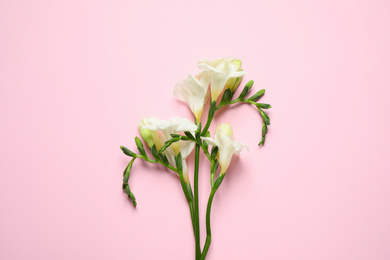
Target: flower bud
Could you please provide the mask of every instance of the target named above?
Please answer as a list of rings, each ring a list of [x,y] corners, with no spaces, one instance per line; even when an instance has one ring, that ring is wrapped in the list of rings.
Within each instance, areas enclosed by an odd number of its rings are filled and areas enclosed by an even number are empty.
[[[230,89],[231,91],[235,91],[241,82],[243,77],[241,76],[242,77],[231,78],[227,80],[226,85],[225,84],[226,89]],[[242,71],[241,67],[242,63],[242,61],[240,60],[235,60],[230,63],[236,68],[236,71]]]
[[[147,120],[145,117],[143,120],[138,123],[139,129],[141,136],[148,146],[150,148],[152,148],[154,144],[152,131],[147,129],[142,129],[142,128],[146,123],[147,125]]]

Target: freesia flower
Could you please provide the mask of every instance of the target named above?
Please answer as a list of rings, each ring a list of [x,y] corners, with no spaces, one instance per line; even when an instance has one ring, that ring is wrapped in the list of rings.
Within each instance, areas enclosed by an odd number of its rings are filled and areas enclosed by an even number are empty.
[[[187,103],[195,117],[197,122],[200,122],[201,114],[202,116],[205,101],[206,101],[209,83],[209,80],[205,81],[204,78],[200,80],[200,76],[197,78],[191,75],[188,75],[188,78],[182,80],[176,84],[174,91],[174,96],[179,99]]]
[[[202,60],[198,62],[198,68],[202,69],[202,73],[205,73],[209,75],[211,85],[210,85],[212,101],[216,100],[223,91],[227,83],[229,88],[237,87],[235,83],[236,83],[237,78],[241,77],[246,74],[246,73],[241,70],[241,61],[231,57],[230,58],[220,59],[212,61],[210,60]],[[233,80],[228,82],[229,78]]]
[[[174,117],[169,120],[165,120],[159,119],[153,117],[149,117],[148,120],[149,124],[145,124],[142,128],[142,130],[160,131],[163,133],[160,137],[161,142],[164,143],[170,139],[171,139],[171,134],[178,134],[184,131],[188,131],[194,134],[198,127],[191,121],[187,119],[179,117]],[[194,142],[190,141],[179,140],[179,141],[171,144],[165,151],[167,158],[172,166],[176,167],[176,161],[175,157],[180,153],[182,158],[183,176],[185,181],[188,182],[188,172],[187,168],[186,159],[194,148],[195,144]]]
[[[232,139],[233,133],[232,127],[228,124],[222,124],[217,126],[216,133],[214,139],[207,137],[203,137],[201,138],[211,145],[218,147],[218,161],[221,167],[221,174],[225,174],[230,164],[233,154],[239,154],[243,147],[249,148],[245,144],[237,142]]]

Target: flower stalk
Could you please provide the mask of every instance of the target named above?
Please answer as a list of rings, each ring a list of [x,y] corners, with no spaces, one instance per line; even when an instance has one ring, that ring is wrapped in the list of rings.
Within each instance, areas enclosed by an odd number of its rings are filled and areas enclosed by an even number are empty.
[[[234,57],[215,60],[202,60],[197,64],[201,70],[199,74],[195,76],[190,75],[175,86],[174,93],[175,97],[187,103],[194,117],[194,122],[185,118],[177,117],[165,120],[152,117],[144,118],[138,124],[142,140],[135,136],[135,142],[138,154],[123,146],[119,146],[123,153],[132,158],[124,170],[122,188],[136,208],[137,203],[134,195],[129,186],[130,172],[134,161],[138,158],[150,163],[157,163],[169,169],[176,174],[189,207],[195,243],[195,260],[205,260],[207,256],[212,240],[211,227],[211,211],[213,199],[225,176],[233,156],[239,154],[243,147],[248,147],[244,144],[238,142],[233,139],[233,128],[228,124],[221,124],[217,126],[214,136],[212,138],[209,129],[217,110],[223,107],[238,103],[245,103],[255,106],[262,119],[262,139],[258,145],[264,145],[270,122],[270,118],[264,110],[271,108],[271,105],[257,101],[264,96],[265,90],[257,91],[254,95],[247,97],[254,83],[253,81],[248,81],[236,99],[232,99],[246,74],[241,67],[242,62]],[[210,180],[211,190],[207,204],[206,217],[206,228],[207,236],[202,250],[200,245],[199,198],[199,175],[200,153],[201,149],[210,163]],[[193,190],[189,179],[187,165],[187,157],[195,150]],[[201,118],[205,104],[210,98],[210,104],[206,123],[202,130]],[[152,159],[148,154],[152,155]]]

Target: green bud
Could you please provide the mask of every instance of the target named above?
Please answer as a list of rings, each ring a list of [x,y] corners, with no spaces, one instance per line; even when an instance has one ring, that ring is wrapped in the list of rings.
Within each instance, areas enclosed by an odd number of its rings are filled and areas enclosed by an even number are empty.
[[[256,106],[264,109],[268,109],[272,107],[270,104],[260,103],[259,102]]]
[[[268,115],[261,109],[259,107],[259,111],[263,119],[263,121],[266,125],[270,125],[270,119]]]
[[[127,148],[123,146],[120,146],[120,148],[123,152],[125,154],[132,157],[136,157],[136,154]]]
[[[132,167],[133,163],[134,162],[136,158],[133,158],[129,163],[125,169],[124,172],[124,176],[123,183],[126,184],[128,182],[130,174],[130,171]]]
[[[245,86],[238,99],[242,99],[245,98],[245,97],[249,91],[252,87],[254,83],[254,81],[252,80],[248,82]]]
[[[268,132],[267,126],[263,121],[262,134],[262,139],[258,145],[258,146],[263,145],[264,145],[267,132]]]
[[[252,101],[257,101],[258,99],[264,95],[265,91],[265,89],[263,89],[259,91],[251,97],[248,99]]]
[[[125,190],[128,196],[132,201],[134,205],[135,208],[137,205],[137,203],[134,195],[131,191],[129,185],[126,185]]]
[[[142,155],[146,156],[146,153],[143,145],[141,140],[137,137],[135,137],[135,142],[140,153]]]

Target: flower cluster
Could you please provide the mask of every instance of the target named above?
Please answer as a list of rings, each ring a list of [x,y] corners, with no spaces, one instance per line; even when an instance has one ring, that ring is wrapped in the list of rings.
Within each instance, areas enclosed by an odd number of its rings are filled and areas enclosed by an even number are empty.
[[[149,117],[144,118],[138,123],[140,134],[154,158],[147,155],[142,141],[136,136],[135,141],[139,154],[135,153],[122,145],[121,150],[132,158],[124,172],[123,189],[136,206],[136,200],[128,184],[131,169],[135,159],[139,158],[151,163],[159,163],[176,173],[179,178],[185,196],[189,204],[195,239],[195,259],[205,259],[211,242],[210,214],[212,201],[217,190],[224,178],[234,154],[239,154],[243,147],[249,148],[244,144],[233,140],[233,128],[227,123],[218,125],[215,132],[214,138],[210,137],[209,127],[214,117],[215,112],[222,107],[238,103],[247,103],[255,106],[259,112],[262,119],[262,138],[259,145],[264,145],[270,119],[264,110],[272,107],[268,104],[255,102],[264,95],[265,89],[260,90],[250,97],[246,97],[253,85],[253,80],[247,83],[237,98],[233,100],[234,94],[240,85],[245,74],[242,68],[242,62],[234,57],[215,60],[202,60],[197,63],[200,71],[196,76],[190,75],[177,83],[173,92],[175,97],[187,103],[194,116],[194,121],[176,116],[168,120]],[[207,237],[203,249],[200,248],[199,225],[198,180],[200,155],[201,148],[210,163],[210,171],[211,191],[207,208],[206,222],[207,230]],[[194,186],[191,185],[187,166],[187,158],[195,149]],[[210,105],[206,122],[202,128],[201,120],[204,108],[208,101]]]

